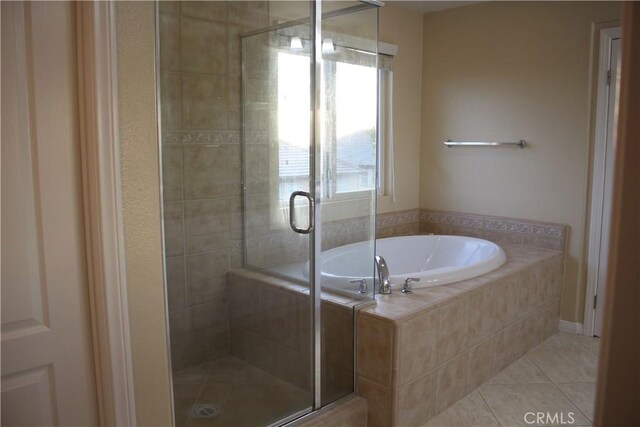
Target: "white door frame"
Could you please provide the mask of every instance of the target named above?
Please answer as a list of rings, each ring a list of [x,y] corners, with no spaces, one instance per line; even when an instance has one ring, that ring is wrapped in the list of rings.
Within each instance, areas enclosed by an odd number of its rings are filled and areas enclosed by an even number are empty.
[[[81,154],[87,260],[94,359],[100,421],[101,425],[131,426],[136,425],[136,418],[127,303],[122,209],[121,196],[119,138],[118,134],[115,2],[77,2],[78,69]]]
[[[614,86],[609,86],[607,82],[607,75],[610,68],[611,43],[613,39],[621,38],[621,27],[613,27],[600,30],[598,75],[597,86],[595,136],[594,141],[591,180],[591,194],[587,265],[587,290],[585,299],[584,322],[583,334],[592,337],[595,329],[595,317],[594,301],[597,291],[599,269],[598,264],[600,256],[602,223],[603,223],[602,210],[605,196],[604,192],[605,172],[605,144],[607,133],[607,119],[609,95],[609,90],[615,90]],[[609,178],[613,178],[612,171]]]

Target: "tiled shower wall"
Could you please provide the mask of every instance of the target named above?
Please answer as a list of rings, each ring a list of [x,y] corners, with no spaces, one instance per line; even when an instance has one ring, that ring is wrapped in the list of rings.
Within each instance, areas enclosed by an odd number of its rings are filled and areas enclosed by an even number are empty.
[[[228,297],[226,291],[225,276],[230,267],[240,263],[241,216],[240,89],[240,33],[268,26],[267,2],[159,2],[161,113],[164,211],[168,297],[173,368],[178,368],[229,353]]]

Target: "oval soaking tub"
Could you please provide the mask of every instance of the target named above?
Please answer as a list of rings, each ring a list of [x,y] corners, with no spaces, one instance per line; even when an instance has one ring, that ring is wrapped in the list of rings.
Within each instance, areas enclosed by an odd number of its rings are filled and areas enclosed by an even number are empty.
[[[376,240],[376,254],[385,258],[389,270],[390,280],[394,289],[399,289],[407,277],[418,278],[418,282],[413,282],[413,288],[437,286],[464,280],[485,274],[501,266],[507,260],[504,251],[497,245],[488,241],[471,237],[434,235],[415,235],[380,239]],[[361,242],[335,248],[322,253],[322,267],[323,283],[327,282],[334,285],[347,284],[350,280],[358,278],[358,272],[370,271],[372,260],[367,254],[371,254],[371,242]]]

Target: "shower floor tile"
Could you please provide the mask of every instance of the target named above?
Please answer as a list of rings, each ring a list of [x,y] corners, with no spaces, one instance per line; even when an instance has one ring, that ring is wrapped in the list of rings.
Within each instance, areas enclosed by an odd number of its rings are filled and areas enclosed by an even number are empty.
[[[573,412],[574,425],[587,426],[592,424],[595,395],[595,384],[600,339],[558,332],[531,350],[521,358],[488,380],[473,392],[429,421],[424,427],[461,427],[535,425],[527,423],[524,419],[526,412],[551,412],[551,416],[563,413],[566,423],[569,412]]]
[[[260,426],[269,424],[308,407],[311,402],[309,392],[298,387],[231,356],[189,367],[174,373],[174,396],[176,415],[176,426],[204,426],[211,427]]]

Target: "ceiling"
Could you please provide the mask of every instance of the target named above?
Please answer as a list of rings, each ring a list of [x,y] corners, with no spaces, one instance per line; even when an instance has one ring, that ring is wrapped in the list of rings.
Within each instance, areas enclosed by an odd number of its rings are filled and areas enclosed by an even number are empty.
[[[448,1],[428,1],[416,0],[414,1],[386,0],[386,4],[392,4],[416,12],[425,13],[443,10],[462,6],[475,3],[479,1],[458,1],[454,0]]]

